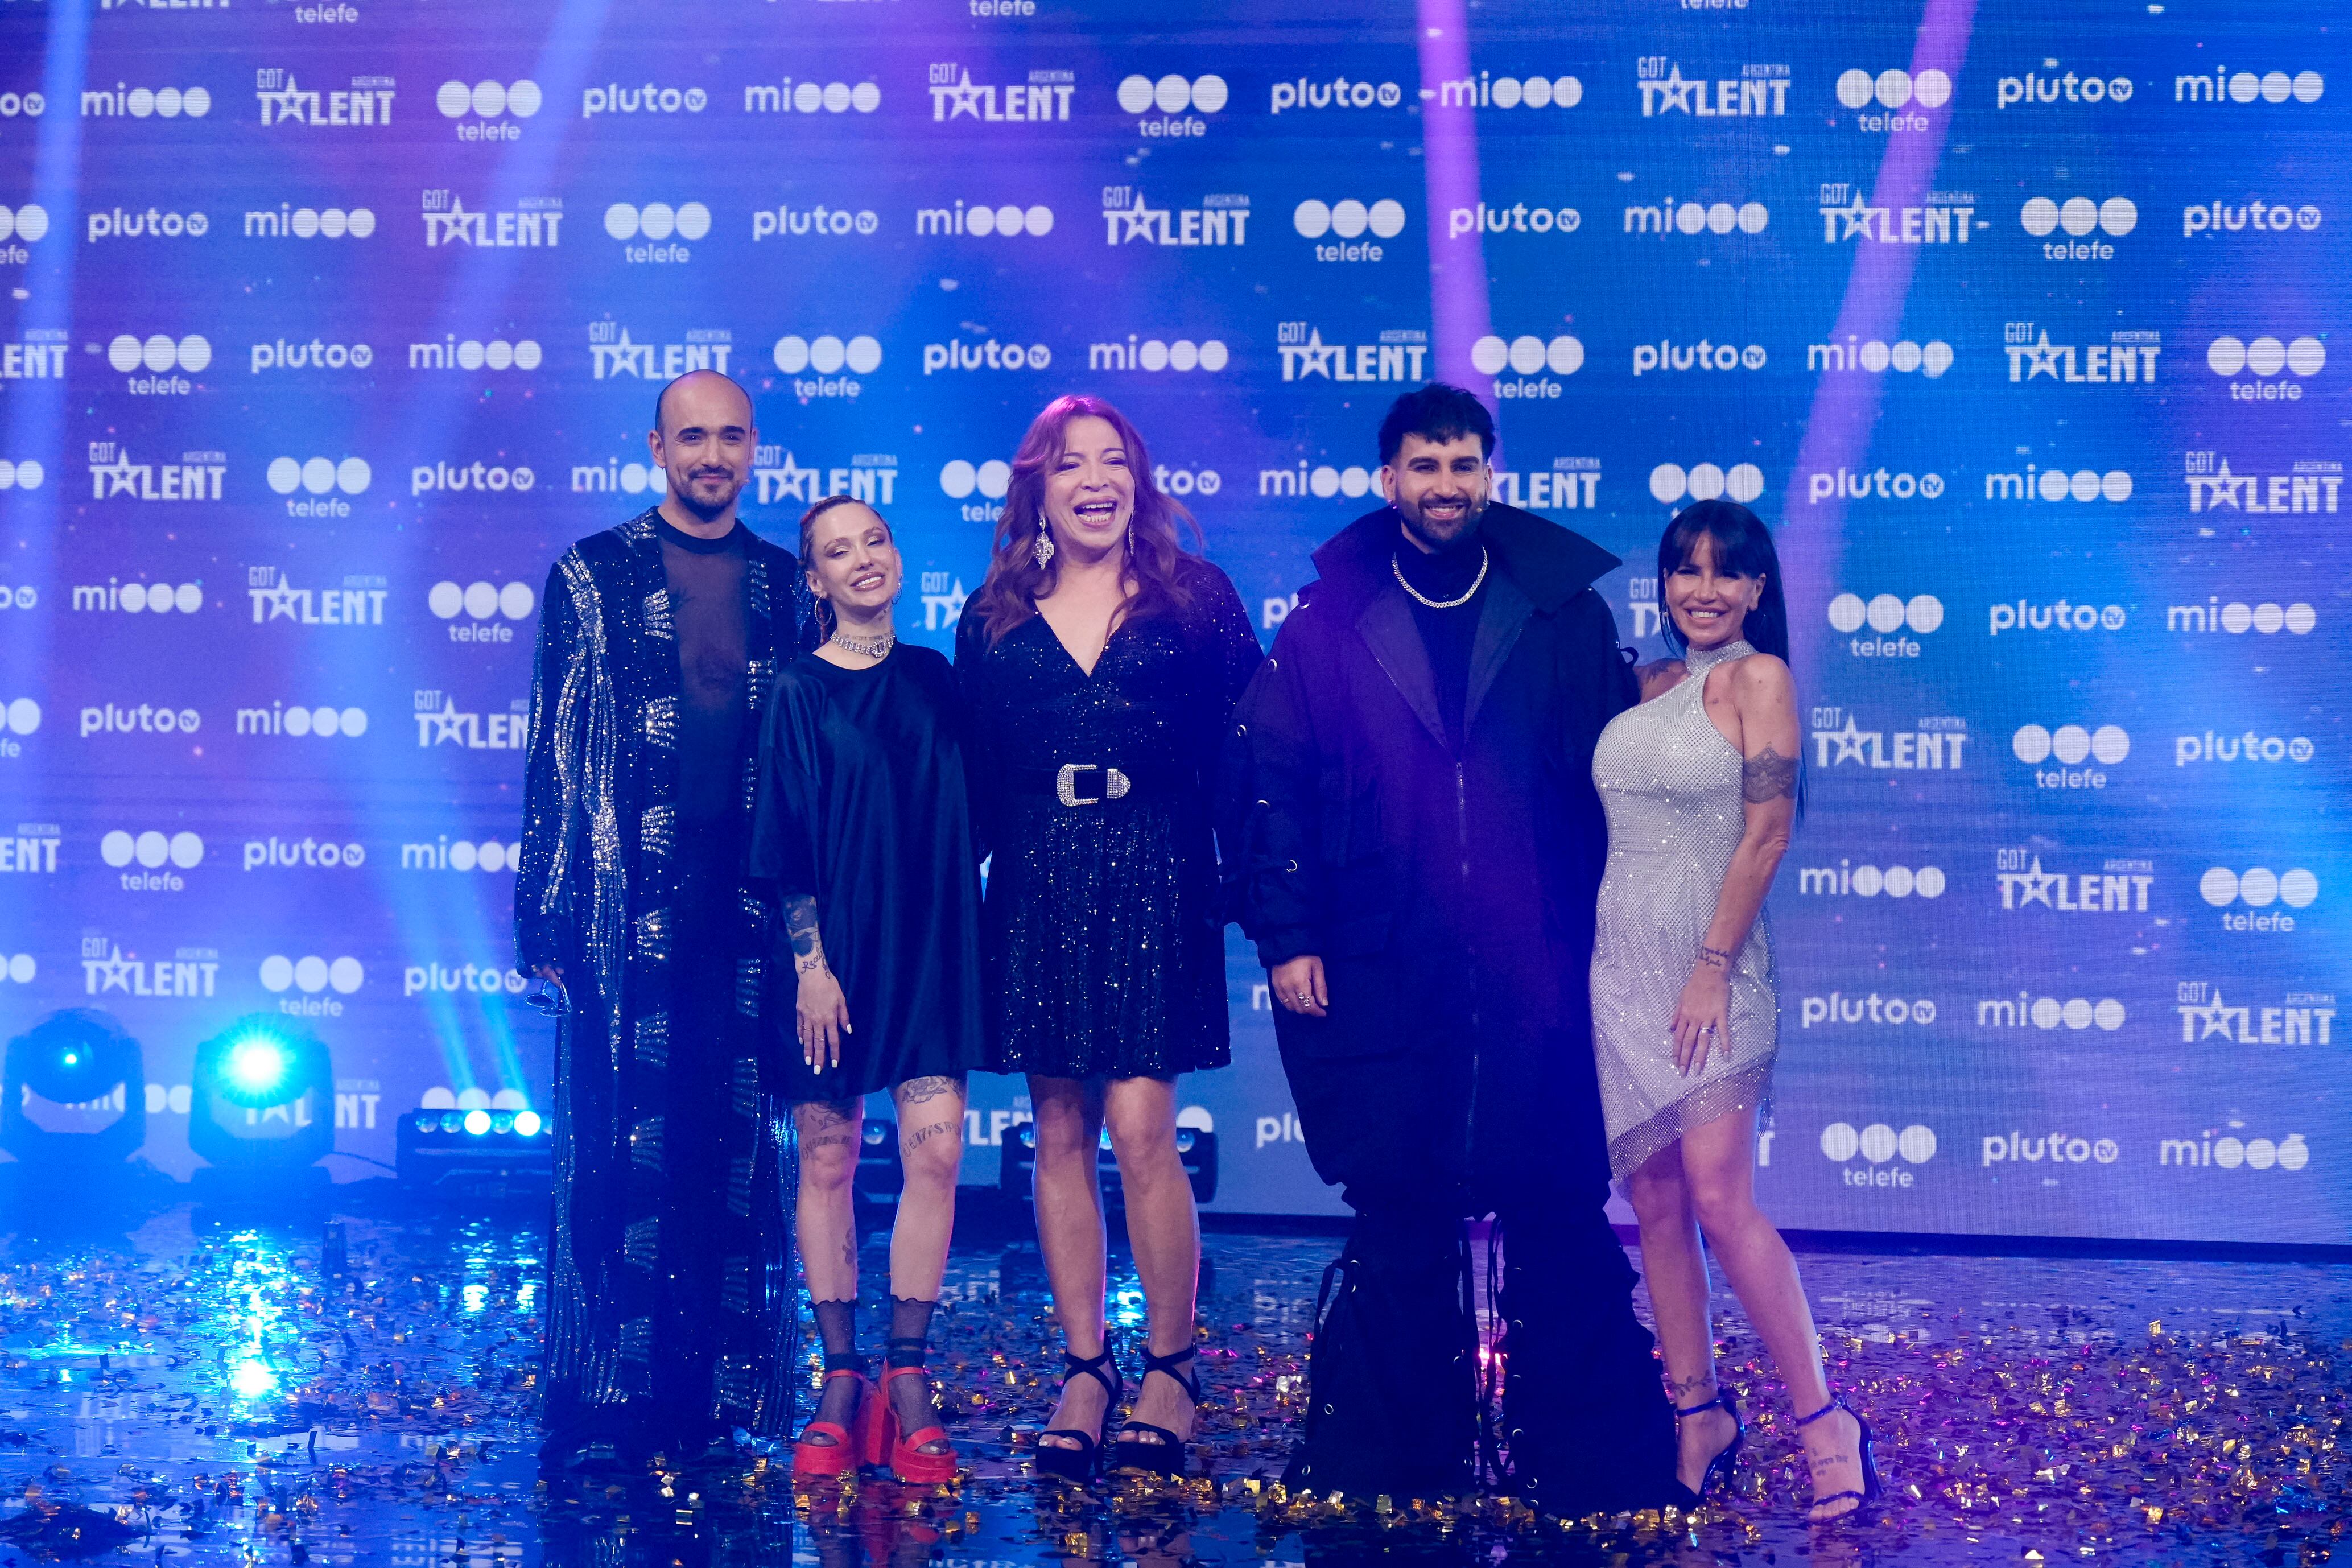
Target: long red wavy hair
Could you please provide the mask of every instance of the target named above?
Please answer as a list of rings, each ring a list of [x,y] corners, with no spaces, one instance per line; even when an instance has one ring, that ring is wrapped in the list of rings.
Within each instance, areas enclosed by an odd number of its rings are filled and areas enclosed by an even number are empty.
[[[991,646],[1034,614],[1037,596],[1050,595],[1058,580],[1060,555],[1040,567],[1034,559],[1034,542],[1045,526],[1044,500],[1047,478],[1057,467],[1066,448],[1067,427],[1074,419],[1089,416],[1104,419],[1117,433],[1135,483],[1127,568],[1130,596],[1114,622],[1186,611],[1192,599],[1181,576],[1181,563],[1189,554],[1181,533],[1200,542],[1199,527],[1188,510],[1156,488],[1144,440],[1130,421],[1107,400],[1088,395],[1066,395],[1052,401],[1032,422],[1013,459],[1006,500],[995,531],[987,574],[973,599]]]

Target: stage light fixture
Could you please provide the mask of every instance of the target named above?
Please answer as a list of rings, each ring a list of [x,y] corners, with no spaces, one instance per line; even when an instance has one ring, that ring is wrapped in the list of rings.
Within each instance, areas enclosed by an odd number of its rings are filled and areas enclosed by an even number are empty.
[[[314,1166],[333,1147],[332,1071],[329,1048],[315,1037],[289,1027],[273,1014],[245,1016],[197,1047],[192,1079],[190,1148],[213,1169],[198,1173],[199,1184],[217,1189],[225,1183],[250,1196],[282,1194],[287,1180],[313,1188],[325,1185],[325,1173]]]
[[[467,1110],[425,1108],[403,1115],[395,1124],[395,1163],[401,1182],[413,1189],[451,1194],[496,1195],[544,1189],[552,1180],[552,1141],[544,1117],[534,1110],[477,1107]]]
[[[1213,1128],[1190,1123],[1206,1120],[1206,1111],[1188,1107],[1181,1115],[1175,1141],[1180,1161],[1198,1203],[1213,1200],[1218,1186],[1218,1143]],[[1005,1196],[1027,1203],[1033,1196],[1035,1131],[1034,1122],[1024,1121],[1010,1129],[1002,1148],[1000,1183]],[[1124,1207],[1123,1187],[1107,1129],[1101,1135],[1097,1168],[1105,1209]]]
[[[33,1171],[82,1173],[122,1162],[143,1143],[146,1100],[142,1048],[110,1015],[89,1008],[58,1012],[6,1045],[4,1087],[0,1087],[0,1145]]]

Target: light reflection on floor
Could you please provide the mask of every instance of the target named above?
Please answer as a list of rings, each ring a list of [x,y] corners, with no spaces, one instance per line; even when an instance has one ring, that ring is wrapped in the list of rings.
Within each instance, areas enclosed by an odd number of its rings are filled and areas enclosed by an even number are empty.
[[[1384,1514],[1273,1501],[1328,1237],[1211,1233],[1202,1304],[1211,1476],[1181,1487],[1069,1494],[1028,1479],[1027,1443],[1050,1404],[1043,1276],[1034,1246],[1016,1239],[961,1243],[936,1338],[970,1476],[952,1491],[907,1491],[882,1482],[796,1497],[781,1463],[669,1471],[608,1490],[541,1485],[530,1424],[541,1279],[538,1237],[524,1215],[468,1222],[349,1218],[346,1271],[322,1273],[320,1228],[220,1227],[177,1207],[107,1239],[10,1238],[0,1272],[0,1568],[24,1555],[182,1564],[364,1563],[390,1568],[791,1563],[843,1568],[938,1563],[979,1568],[1035,1563],[1675,1563],[1862,1562],[2314,1563],[2336,1549],[2352,1509],[2342,1430],[2352,1415],[2352,1268],[1823,1254],[1803,1259],[1837,1374],[1880,1428],[1894,1504],[1872,1525],[1816,1539],[1801,1526],[1801,1477],[1777,1392],[1735,1312],[1726,1311],[1727,1364],[1758,1415],[1740,1493],[1704,1518],[1574,1528],[1395,1498]],[[1141,1303],[1131,1269],[1115,1258],[1114,1318],[1139,1330]]]

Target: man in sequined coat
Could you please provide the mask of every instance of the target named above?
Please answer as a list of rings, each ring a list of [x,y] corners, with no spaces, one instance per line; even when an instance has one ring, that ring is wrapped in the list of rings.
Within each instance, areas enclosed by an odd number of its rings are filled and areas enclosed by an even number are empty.
[[[1277,1037],[1311,1160],[1357,1213],[1314,1343],[1306,1433],[1286,1479],[1318,1493],[1434,1497],[1496,1485],[1569,1514],[1687,1501],[1674,1477],[1675,1440],[1648,1335],[1630,1308],[1634,1275],[1604,1215],[1608,1179],[1586,987],[1607,831],[1590,771],[1600,730],[1636,697],[1607,605],[1591,584],[1618,562],[1567,529],[1490,500],[1493,423],[1470,393],[1437,384],[1401,397],[1381,430],[1381,485],[1391,502],[1330,539],[1236,715],[1244,756],[1225,792],[1238,914],[1269,971]],[[1487,1363],[1477,1342],[1468,1220],[1492,1214],[1502,1245],[1500,1353]],[[1485,1373],[1505,1366],[1499,1422]]]
[[[722,1447],[732,1427],[781,1436],[791,1426],[794,1328],[781,1123],[755,1048],[763,918],[741,878],[760,712],[781,666],[816,641],[812,601],[793,555],[754,537],[735,514],[757,439],[749,395],[724,375],[698,371],[670,384],[658,399],[649,445],[668,482],[662,503],[566,551],[547,581],[536,658],[516,918],[520,965],[561,997],[552,1116],[556,1166],[544,1386],[549,1461],[574,1468]]]

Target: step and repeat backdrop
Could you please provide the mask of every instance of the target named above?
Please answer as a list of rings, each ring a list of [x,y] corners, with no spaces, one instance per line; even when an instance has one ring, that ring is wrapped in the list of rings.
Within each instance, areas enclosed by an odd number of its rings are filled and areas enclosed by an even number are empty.
[[[510,911],[532,647],[546,567],[564,546],[658,500],[643,438],[662,381],[709,365],[752,389],[762,437],[748,515],[787,544],[808,501],[846,489],[892,519],[909,563],[900,635],[942,648],[981,571],[1017,436],[1050,395],[1087,389],[1127,408],[1271,639],[1322,540],[1377,501],[1373,430],[1389,398],[1433,375],[1471,384],[1499,416],[1498,494],[1592,537],[1629,563],[1604,584],[1624,640],[1656,657],[1655,537],[1680,504],[1721,493],[1751,503],[1780,531],[1804,710],[1810,808],[1770,906],[1783,956],[1783,1058],[1759,1181],[1782,1223],[1818,1228],[2352,1242],[2352,1056],[2336,994],[2352,974],[2345,669],[2352,396],[2352,49],[2328,5],[1683,0],[1423,5],[1061,5],[1058,0],[0,0],[0,1036],[68,1007],[106,1008],[143,1045],[149,1161],[184,1175],[194,1047],[251,1011],[308,1027],[332,1050],[338,1150],[387,1161],[396,1115],[419,1105],[541,1104],[552,1043],[511,966]],[[1310,1170],[1275,1055],[1262,973],[1234,941],[1234,1068],[1186,1081],[1187,1119],[1219,1133],[1221,1209],[1336,1213]],[[1026,1115],[1015,1080],[981,1080],[965,1133],[980,1177]]]

